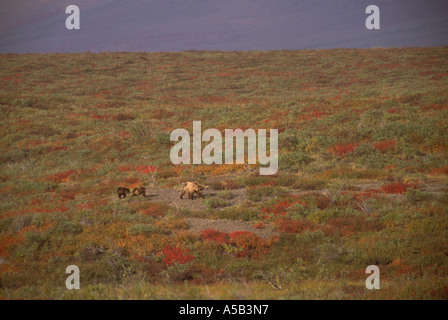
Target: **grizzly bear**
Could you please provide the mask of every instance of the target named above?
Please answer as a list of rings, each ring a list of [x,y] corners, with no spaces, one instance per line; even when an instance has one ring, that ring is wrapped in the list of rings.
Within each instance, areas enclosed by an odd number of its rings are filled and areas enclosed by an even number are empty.
[[[187,193],[189,199],[193,200],[194,198],[194,194],[196,193],[198,197],[202,197],[202,191],[207,188],[208,188],[208,186],[204,186],[199,184],[195,182],[185,182],[181,188],[180,199],[182,199],[184,194]]]
[[[118,195],[119,199],[124,198],[126,197],[126,194],[130,194],[130,189],[126,187],[118,187],[117,191]]]
[[[136,196],[143,195],[144,197],[146,196],[145,191],[146,193],[146,188],[142,186],[141,187],[137,187],[133,189],[132,194],[132,196]]]

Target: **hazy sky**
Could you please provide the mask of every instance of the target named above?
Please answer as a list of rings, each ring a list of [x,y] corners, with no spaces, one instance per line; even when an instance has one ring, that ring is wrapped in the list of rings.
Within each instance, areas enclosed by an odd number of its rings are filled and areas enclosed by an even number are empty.
[[[448,46],[448,0],[256,0],[42,0],[0,0],[0,52],[4,53],[106,51],[179,51],[195,49],[200,50],[267,50],[282,49],[351,48],[422,46]],[[64,24],[68,16],[65,12],[66,6],[74,4],[80,8],[80,30],[68,30]],[[368,16],[365,12],[366,7],[373,4],[380,8],[380,30],[368,30],[364,24]]]

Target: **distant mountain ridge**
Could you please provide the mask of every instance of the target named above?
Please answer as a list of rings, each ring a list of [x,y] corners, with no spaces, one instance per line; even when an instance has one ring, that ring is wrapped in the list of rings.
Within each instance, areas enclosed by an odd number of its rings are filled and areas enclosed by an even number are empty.
[[[338,0],[334,1],[316,0],[109,0],[40,0],[36,1],[18,0],[3,0],[0,6],[0,53],[14,53],[134,51],[151,51],[218,50],[226,51],[243,50],[276,50],[285,49],[348,48],[433,46],[448,46],[448,0],[396,0],[392,1],[378,0]],[[367,30],[365,26],[365,7],[373,3],[381,9],[381,30]],[[80,8],[80,30],[66,30],[65,25],[66,17],[65,8],[73,3]]]

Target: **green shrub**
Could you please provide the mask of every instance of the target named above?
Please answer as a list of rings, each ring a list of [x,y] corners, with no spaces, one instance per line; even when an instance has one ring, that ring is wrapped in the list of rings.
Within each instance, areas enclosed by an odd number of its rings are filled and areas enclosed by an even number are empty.
[[[412,188],[408,188],[406,192],[405,191],[405,195],[408,201],[413,202],[431,201],[434,197],[433,196],[430,192],[428,192],[418,189]]]
[[[297,182],[298,178],[296,175],[288,174],[285,173],[278,176],[275,180],[277,185],[285,187],[290,187],[294,185]]]
[[[63,221],[59,221],[57,225],[53,228],[53,232],[58,233],[69,234],[73,234],[75,235],[83,232],[83,228],[81,224],[67,220],[61,220]]]
[[[224,219],[236,220],[247,221],[255,221],[259,219],[261,212],[260,210],[252,208],[246,207],[229,207],[222,210],[213,212],[213,218]]]
[[[210,208],[216,208],[225,207],[229,205],[228,201],[224,199],[216,198],[206,198],[204,201],[205,205]]]
[[[293,183],[292,188],[296,189],[305,190],[317,190],[325,188],[328,182],[325,180],[313,178],[302,178],[297,180]]]
[[[264,186],[260,187],[253,187],[248,189],[247,192],[247,198],[252,201],[258,202],[264,200],[268,198],[277,197],[285,194],[286,192],[282,190],[282,189],[278,187],[268,186]]]
[[[229,190],[224,190],[219,192],[218,193],[218,197],[225,200],[229,200],[233,198],[234,196],[234,194]]]
[[[313,210],[314,209],[309,206],[301,203],[296,203],[287,209],[287,214],[290,218],[299,220],[302,219],[307,218],[308,216]]]
[[[251,176],[247,176],[239,177],[238,182],[242,184],[243,186],[250,187],[263,184],[271,180],[272,178],[268,176],[250,175]]]
[[[278,163],[279,163],[279,167],[284,170],[288,169],[291,170],[298,170],[309,164],[315,160],[306,154],[306,152],[298,151],[297,151],[296,152],[279,154],[279,158]]]

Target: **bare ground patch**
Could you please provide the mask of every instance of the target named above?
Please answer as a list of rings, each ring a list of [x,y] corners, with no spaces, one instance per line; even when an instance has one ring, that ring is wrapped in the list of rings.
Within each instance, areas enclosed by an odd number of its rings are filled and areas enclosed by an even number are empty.
[[[169,204],[173,206],[178,209],[187,209],[193,211],[199,211],[207,209],[207,207],[203,200],[209,198],[217,197],[219,192],[215,190],[211,189],[206,189],[203,193],[204,198],[205,199],[197,198],[196,197],[192,200],[188,199],[187,195],[184,195],[183,199],[180,199],[180,195],[179,191],[174,188],[157,188],[148,190],[146,198],[150,199],[151,201],[164,203]],[[235,190],[231,190],[233,197],[227,200],[230,206],[234,206],[243,203],[246,199],[246,193],[245,189],[239,189]]]

